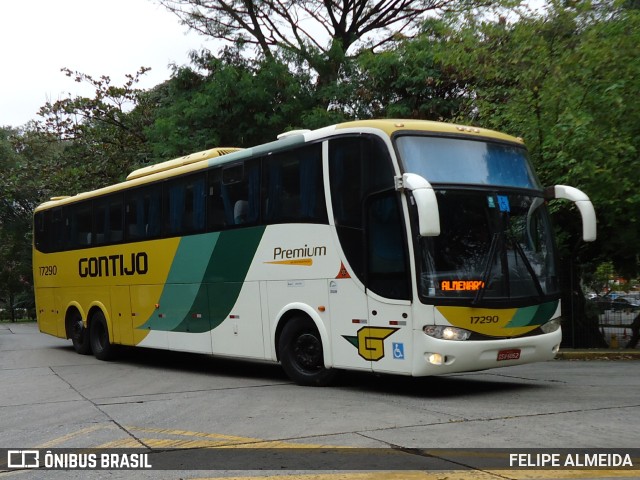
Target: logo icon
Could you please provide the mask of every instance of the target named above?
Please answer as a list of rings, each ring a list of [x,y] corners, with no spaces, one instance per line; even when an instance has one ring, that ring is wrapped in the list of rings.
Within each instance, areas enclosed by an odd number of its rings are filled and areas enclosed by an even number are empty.
[[[9,468],[39,468],[39,450],[8,450],[7,455],[7,462]]]
[[[359,355],[364,359],[370,361],[378,361],[384,357],[384,340],[398,330],[397,328],[375,327],[363,327],[357,331],[357,336],[342,336],[358,349]]]

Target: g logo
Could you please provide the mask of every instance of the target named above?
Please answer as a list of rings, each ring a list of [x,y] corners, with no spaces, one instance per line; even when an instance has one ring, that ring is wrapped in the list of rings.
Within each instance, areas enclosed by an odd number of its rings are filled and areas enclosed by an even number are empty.
[[[357,332],[357,336],[342,336],[348,341],[357,348],[360,356],[364,359],[370,361],[377,361],[384,357],[384,340],[398,330],[397,328],[377,327],[363,327]]]

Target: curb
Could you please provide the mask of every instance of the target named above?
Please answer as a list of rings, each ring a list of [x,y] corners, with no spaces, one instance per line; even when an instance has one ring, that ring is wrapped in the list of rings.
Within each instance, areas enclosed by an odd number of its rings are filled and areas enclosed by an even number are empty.
[[[561,360],[640,360],[640,350],[617,350],[599,349],[577,350],[570,350],[560,350],[557,354],[555,358]]]

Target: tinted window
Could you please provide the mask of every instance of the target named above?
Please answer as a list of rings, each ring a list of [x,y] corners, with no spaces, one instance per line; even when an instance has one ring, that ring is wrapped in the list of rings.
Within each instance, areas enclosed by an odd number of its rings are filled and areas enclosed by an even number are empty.
[[[254,225],[259,222],[260,212],[260,164],[259,160],[251,160],[242,165],[235,165],[222,169],[222,181],[220,189],[220,194],[223,202],[225,218],[225,223],[227,226]]]
[[[397,192],[390,191],[370,198],[367,211],[367,287],[376,293],[387,298],[410,299],[409,277],[407,269],[404,228],[401,218],[401,206]]]
[[[378,137],[348,137],[332,140],[329,144],[329,169],[333,214],[339,238],[348,261],[358,276],[364,283],[365,251],[363,247],[365,243],[363,227],[365,213],[363,204],[371,194],[394,188],[394,173],[386,145]]]
[[[528,161],[526,149],[519,146],[457,138],[445,138],[422,136],[399,136],[396,141],[401,160],[407,172],[417,173],[432,183],[455,183],[509,186],[534,189],[541,188]]]
[[[214,231],[219,231],[227,227],[227,218],[225,212],[225,204],[222,195],[222,182],[221,184],[222,169],[217,169],[209,172],[208,179],[207,224],[207,229]]]
[[[126,213],[125,232],[128,240],[140,240],[159,237],[161,233],[161,206],[162,189],[160,184],[134,189],[126,193]]]
[[[206,197],[205,176],[202,172],[191,176],[178,178],[167,182],[164,187],[164,233],[168,236],[175,236],[184,234],[204,232],[205,226],[205,203]]]
[[[123,204],[123,194],[117,194],[96,199],[94,203],[95,244],[98,245],[121,242],[124,237],[123,215],[124,211]]]
[[[264,187],[263,216],[265,223],[274,223],[296,221],[326,223],[327,219],[322,172],[321,144],[317,144],[298,149],[275,154],[265,158],[263,166]]]
[[[66,216],[65,221],[69,231],[69,244],[68,248],[80,248],[90,246],[92,242],[92,213],[91,202],[84,202],[71,205],[66,209]]]

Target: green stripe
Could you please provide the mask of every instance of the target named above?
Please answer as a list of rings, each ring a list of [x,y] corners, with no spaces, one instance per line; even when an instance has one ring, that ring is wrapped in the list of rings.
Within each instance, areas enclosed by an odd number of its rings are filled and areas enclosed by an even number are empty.
[[[161,317],[156,312],[139,328],[166,331],[199,333],[211,330],[219,325],[226,319],[236,302],[266,227],[254,227],[209,234],[185,237],[181,240],[159,302]]]
[[[166,331],[177,330],[185,319],[186,314],[190,313],[199,295],[199,287],[215,247],[220,237],[219,233],[190,236],[181,239],[175,255],[162,293],[159,302],[160,308],[139,328]],[[206,307],[203,311],[205,319],[208,308]]]
[[[557,308],[558,304],[558,300],[539,305],[527,307],[519,308],[511,321],[507,324],[505,328],[511,328],[538,325],[542,325],[551,319]]]

